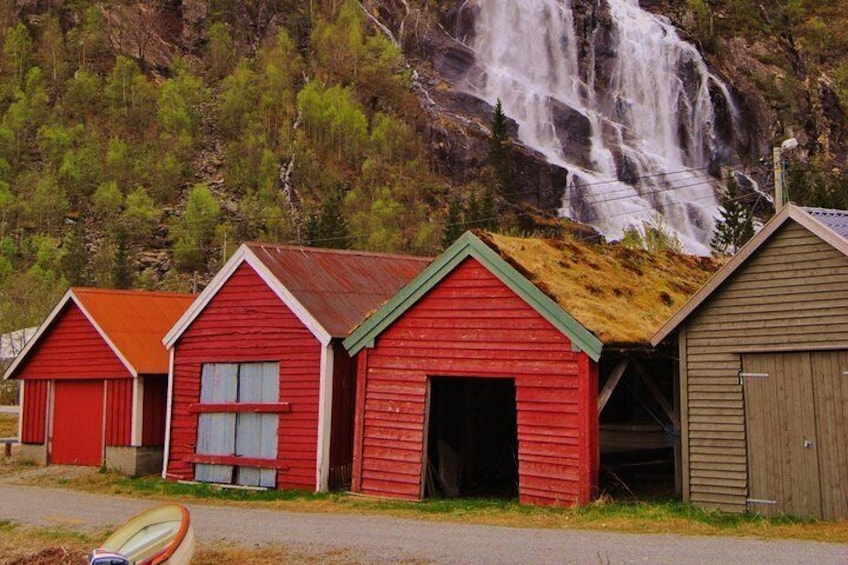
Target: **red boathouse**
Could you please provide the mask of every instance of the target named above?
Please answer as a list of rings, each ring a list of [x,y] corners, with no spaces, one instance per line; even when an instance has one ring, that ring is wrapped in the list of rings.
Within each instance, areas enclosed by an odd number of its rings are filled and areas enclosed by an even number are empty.
[[[65,295],[7,371],[5,377],[21,380],[21,415],[19,432],[23,456],[41,463],[99,466],[103,465],[130,474],[144,474],[161,469],[165,429],[165,411],[167,391],[168,355],[161,342],[164,335],[194,299],[192,295],[130,291],[72,288]]]
[[[645,344],[676,303],[689,296],[710,273],[697,260],[672,254],[655,256],[617,246],[590,246],[579,242],[516,238],[467,232],[343,342],[350,355],[358,355],[358,372],[352,490],[367,495],[414,500],[430,496],[517,495],[522,503],[565,505],[586,503],[594,496],[599,474],[599,414],[619,380],[625,380],[629,356]],[[675,277],[670,289],[652,276],[659,274]],[[599,376],[605,392],[599,399]]]
[[[355,368],[340,340],[426,266],[429,260],[406,256],[273,245],[249,244],[242,245],[163,340],[171,353],[172,369],[169,386],[168,431],[163,478],[275,488],[300,488],[321,491],[350,482]]]

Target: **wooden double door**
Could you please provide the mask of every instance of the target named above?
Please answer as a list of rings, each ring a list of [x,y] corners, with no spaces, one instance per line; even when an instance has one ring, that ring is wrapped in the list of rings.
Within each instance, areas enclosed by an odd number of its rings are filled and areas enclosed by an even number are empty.
[[[810,351],[806,352],[743,354],[742,359],[742,378],[744,394],[748,468],[748,507],[750,511],[770,515],[783,514],[827,519],[848,518],[848,386],[848,351]]]

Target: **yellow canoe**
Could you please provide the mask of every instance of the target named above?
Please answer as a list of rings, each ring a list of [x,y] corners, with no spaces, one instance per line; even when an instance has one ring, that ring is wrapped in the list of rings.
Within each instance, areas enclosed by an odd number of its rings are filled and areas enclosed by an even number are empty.
[[[194,552],[195,538],[188,511],[184,506],[176,504],[169,504],[149,509],[131,518],[111,535],[100,548],[93,551],[89,557],[89,565],[116,565],[124,563],[132,565],[188,565]]]

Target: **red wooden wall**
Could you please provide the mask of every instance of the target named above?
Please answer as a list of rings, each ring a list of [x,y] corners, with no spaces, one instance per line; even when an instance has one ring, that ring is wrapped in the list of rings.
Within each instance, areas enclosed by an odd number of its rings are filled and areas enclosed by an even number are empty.
[[[108,446],[130,446],[132,438],[132,429],[133,389],[135,381],[123,379],[117,380],[111,379],[106,381],[105,443]]]
[[[55,379],[132,378],[131,374],[76,305],[70,301],[61,314],[54,320],[46,335],[42,336],[34,351],[30,352],[26,360],[16,373],[19,379]]]
[[[80,390],[72,392],[66,385],[62,395],[72,399],[94,390],[93,380],[98,382],[101,419],[98,441],[103,441],[103,379],[106,379],[106,399],[105,434],[106,446],[131,446],[132,404],[133,382],[132,375],[88,320],[76,304],[69,302],[31,352],[18,371],[18,377],[25,381],[22,439],[23,443],[45,443],[48,380],[63,381],[80,381]],[[63,450],[72,448],[61,443],[66,441],[75,442],[74,435],[63,436],[64,430],[58,430],[54,416],[53,446],[57,447],[56,432],[59,431],[59,458],[74,458],[74,453],[64,454]],[[88,459],[93,459],[93,455],[89,454]]]
[[[143,401],[142,446],[163,446],[164,442],[166,421],[167,389],[167,378],[160,376],[145,376],[143,384]]]
[[[21,443],[41,444],[45,443],[46,419],[49,381],[30,380],[21,384],[24,388],[22,415]]]
[[[292,411],[280,414],[278,458],[287,467],[278,471],[277,483],[280,488],[315,488],[316,472],[319,385],[321,344],[253,270],[249,265],[243,264],[235,272],[181,337],[175,348],[173,402],[171,422],[169,460],[167,476],[173,479],[193,479],[193,464],[187,460],[195,453],[198,415],[189,411],[189,405],[199,402],[201,367],[202,363],[280,361],[280,402],[290,402]]]
[[[597,483],[597,366],[583,353],[573,353],[569,340],[475,260],[467,259],[376,339],[376,347],[361,351],[359,360],[353,490],[368,494],[408,499],[420,498],[427,376],[515,378],[519,451],[519,495],[522,503],[567,504],[588,502]]]

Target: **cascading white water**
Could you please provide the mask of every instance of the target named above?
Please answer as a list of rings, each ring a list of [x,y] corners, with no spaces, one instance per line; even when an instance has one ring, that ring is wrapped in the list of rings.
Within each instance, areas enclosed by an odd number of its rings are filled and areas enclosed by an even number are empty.
[[[716,180],[706,173],[716,141],[713,133],[714,111],[709,90],[711,85],[722,92],[732,110],[729,92],[709,71],[696,49],[679,38],[670,23],[641,9],[637,0],[602,0],[613,24],[608,39],[604,86],[598,86],[593,51],[581,62],[571,0],[479,0],[471,45],[479,72],[468,75],[467,91],[493,105],[500,98],[505,114],[517,121],[519,139],[571,173],[561,213],[593,225],[610,238],[620,238],[626,228],[655,223],[659,213],[665,229],[673,231],[690,252],[707,253],[717,211]],[[584,139],[583,148],[575,151],[575,138]]]

